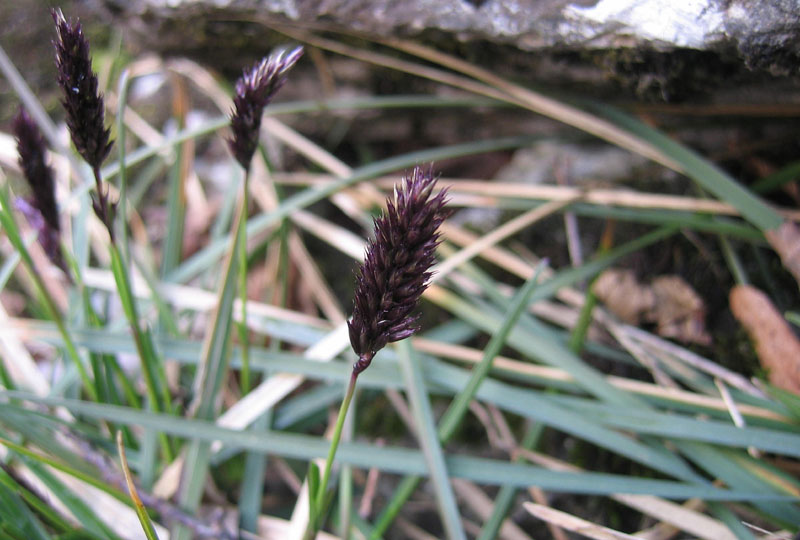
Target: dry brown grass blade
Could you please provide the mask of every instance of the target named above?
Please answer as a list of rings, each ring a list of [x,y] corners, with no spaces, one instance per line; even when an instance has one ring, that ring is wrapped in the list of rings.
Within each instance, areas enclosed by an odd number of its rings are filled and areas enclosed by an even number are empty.
[[[296,231],[292,230],[288,234],[289,248],[289,254],[292,260],[300,268],[305,283],[316,303],[329,321],[335,324],[343,322],[345,317],[334,294]],[[259,154],[253,162],[253,178],[259,180],[250,183],[250,190],[254,199],[264,211],[270,211],[277,207],[279,201],[265,163]],[[296,220],[306,215],[306,211],[297,211],[291,217]]]
[[[493,501],[477,486],[473,483],[463,479],[453,478],[451,481],[453,487],[458,496],[482,521],[486,521],[491,515],[493,506]],[[499,538],[502,540],[530,540],[530,536],[528,535],[508,517],[503,523],[499,532]]]
[[[564,208],[576,199],[549,202],[522,214],[508,221],[470,244],[446,259],[440,264],[433,268],[432,282],[438,281],[460,265],[473,258],[488,248],[497,244],[504,239]],[[445,240],[452,227],[443,230]]]
[[[709,199],[640,192],[624,189],[583,189],[579,187],[495,181],[488,182],[474,179],[442,177],[440,181],[441,186],[447,186],[454,200],[466,205],[484,205],[499,198],[523,199],[542,201],[565,201],[580,197],[583,202],[600,205],[616,206],[630,208],[668,210],[735,216],[740,215],[737,209],[726,203]],[[291,185],[319,185],[334,180],[330,175],[307,173],[277,173],[272,176],[276,183]],[[385,190],[391,190],[397,177],[385,176],[374,179],[370,184]],[[787,219],[800,220],[800,211],[787,208],[775,209]],[[455,196],[464,196],[460,200]]]
[[[781,226],[776,229],[766,231],[765,236],[770,244],[780,257],[785,268],[792,274],[800,286],[800,230],[795,223],[786,220]]]
[[[770,382],[776,386],[785,390],[800,394],[800,342],[794,334],[788,324],[765,294],[756,288],[748,285],[738,285],[730,292],[730,304],[732,312],[745,329],[753,342],[762,366],[769,371]]]
[[[611,123],[581,110],[509,82],[487,71],[439,51],[406,40],[372,38],[373,40],[467,75],[466,77],[415,63],[368,51],[316,36],[302,30],[279,25],[276,30],[306,43],[334,52],[393,69],[410,73],[456,87],[481,95],[508,102],[557,120],[597,136],[612,143],[649,158],[679,172],[683,172],[681,165],[650,144],[630,134]]]
[[[683,167],[677,162],[665,155],[661,150],[637,137],[630,134],[610,122],[559,101],[510,82],[484,69],[465,61],[423,45],[406,40],[394,39],[381,40],[381,42],[408,53],[441,65],[486,83],[519,101],[525,108],[575,127],[621,147],[646,157],[678,172],[683,172]]]
[[[588,521],[550,507],[529,502],[527,502],[522,505],[530,514],[537,518],[565,529],[595,540],[639,540],[635,537],[609,528],[594,524]]]

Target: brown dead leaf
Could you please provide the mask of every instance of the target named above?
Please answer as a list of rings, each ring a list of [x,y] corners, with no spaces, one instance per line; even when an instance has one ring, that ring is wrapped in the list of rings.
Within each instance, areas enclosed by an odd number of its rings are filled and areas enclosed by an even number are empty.
[[[645,286],[640,285],[633,272],[626,269],[610,269],[602,273],[594,284],[593,291],[598,298],[603,301],[608,309],[621,320],[630,324],[637,325],[642,319],[644,313],[652,308],[655,302],[655,297],[652,290]]]
[[[639,283],[632,271],[621,269],[610,269],[603,273],[595,283],[593,290],[611,312],[626,323],[637,325],[643,322],[654,322],[657,326],[657,333],[663,337],[675,338],[681,341],[707,345],[711,339],[705,328],[705,305],[699,295],[682,278],[672,275],[661,276],[655,279],[650,286]]]
[[[776,229],[766,231],[765,236],[770,244],[780,257],[785,268],[795,277],[796,281],[800,284],[800,230],[793,222],[785,221],[781,226]]]
[[[769,381],[779,388],[800,394],[800,343],[785,320],[765,294],[756,288],[748,285],[739,285],[732,289],[729,299],[732,312],[745,329],[753,342],[761,364],[769,373]]]
[[[646,315],[647,319],[657,324],[657,332],[660,336],[676,338],[682,341],[707,345],[711,343],[711,338],[705,329],[705,307],[703,301],[690,285],[680,277],[675,275],[667,275],[656,278],[651,285],[655,299],[654,307]]]

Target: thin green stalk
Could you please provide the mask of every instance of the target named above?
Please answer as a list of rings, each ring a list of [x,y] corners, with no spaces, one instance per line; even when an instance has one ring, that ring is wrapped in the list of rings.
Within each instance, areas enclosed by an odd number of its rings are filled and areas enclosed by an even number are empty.
[[[594,285],[599,278],[599,273],[591,279],[587,288],[584,303],[579,313],[578,318],[569,338],[568,347],[570,351],[576,355],[579,355],[583,349],[584,345],[592,320],[592,313],[598,302],[598,298],[594,291]],[[600,246],[595,256],[600,257],[607,255],[612,245],[613,231],[615,222],[612,220],[607,220]]]
[[[109,247],[111,258],[111,267],[123,309],[130,326],[134,342],[140,361],[149,402],[156,412],[171,412],[169,391],[164,380],[160,375],[159,366],[160,361],[156,355],[149,332],[143,331],[140,325],[135,299],[133,295],[127,271],[126,271],[120,250],[115,242],[110,242]],[[166,460],[171,461],[175,456],[171,443],[165,433],[159,433],[159,440]]]
[[[241,311],[241,319],[238,326],[241,349],[241,360],[240,383],[242,396],[246,395],[251,389],[250,353],[249,334],[247,324],[247,240],[239,242],[237,256],[239,260],[238,265],[238,282]],[[249,204],[249,191],[248,174],[246,170],[244,182],[242,204],[245,214],[239,223],[239,234],[246,239],[246,228],[247,222],[246,217]]]
[[[352,466],[348,464],[342,464],[339,477],[339,492],[338,496],[339,518],[339,528],[341,540],[349,540],[351,536],[352,520],[353,492],[353,481]],[[358,409],[358,396],[354,394],[349,408],[353,411],[346,418],[343,430],[343,439],[347,442],[352,441],[354,429],[356,413]]]
[[[195,384],[197,391],[195,417],[204,420],[214,420],[217,399],[227,372],[230,358],[230,338],[233,316],[233,308],[238,280],[239,243],[245,241],[241,224],[245,220],[246,209],[242,204],[238,209],[232,226],[233,236],[232,243],[228,249],[223,278],[219,288],[217,303],[204,341]],[[193,514],[199,505],[210,461],[210,442],[195,440],[188,446],[183,468],[181,485],[178,495],[178,502],[182,509],[188,513]],[[192,532],[186,525],[178,524],[172,530],[171,538],[175,540],[190,540]]]
[[[325,507],[327,486],[329,480],[333,462],[340,440],[345,420],[351,401],[353,397],[358,375],[354,370],[350,378],[347,389],[338,414],[321,479],[317,493],[311,493],[309,497],[309,504],[312,504],[315,510],[314,514],[320,520],[326,515]],[[310,522],[303,537],[307,540],[313,539],[322,524],[319,522],[314,523]]]
[[[723,234],[718,237],[723,256],[736,283],[740,285],[745,285],[749,283],[746,272],[739,258],[728,239]]]
[[[129,71],[125,69],[121,72],[118,84],[117,140],[118,158],[120,163],[125,163],[126,147],[126,132],[124,118],[124,112],[126,107],[129,84]],[[127,228],[127,167],[122,167],[119,171],[119,199],[118,204],[122,214],[122,223],[119,229],[120,244],[126,259],[129,259]]]

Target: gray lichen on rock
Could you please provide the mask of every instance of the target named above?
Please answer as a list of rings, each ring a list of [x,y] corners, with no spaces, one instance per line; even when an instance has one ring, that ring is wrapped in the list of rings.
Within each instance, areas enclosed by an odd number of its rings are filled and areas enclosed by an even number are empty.
[[[800,0],[775,0],[768,2],[755,2],[744,0],[591,0],[220,0],[134,0],[122,3],[117,0],[103,0],[118,13],[156,18],[179,18],[200,13],[212,15],[216,12],[249,14],[257,18],[307,23],[324,23],[332,26],[382,35],[406,35],[428,30],[437,30],[453,34],[460,39],[484,39],[500,43],[512,43],[524,50],[553,46],[588,49],[624,46],[713,50],[733,45],[752,63],[764,65],[767,51],[783,57],[797,57],[800,47]]]

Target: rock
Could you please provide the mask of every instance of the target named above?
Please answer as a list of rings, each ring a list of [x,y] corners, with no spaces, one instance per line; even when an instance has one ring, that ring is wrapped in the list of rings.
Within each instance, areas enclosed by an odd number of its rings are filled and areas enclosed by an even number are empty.
[[[242,26],[243,21],[314,24],[384,36],[408,36],[436,30],[455,40],[485,40],[499,44],[511,44],[523,51],[557,47],[575,50],[593,50],[623,47],[650,48],[665,51],[684,48],[706,51],[738,51],[748,66],[784,72],[797,71],[797,60],[800,47],[800,0],[773,0],[769,2],[753,2],[744,0],[575,0],[181,0],[100,0],[117,16],[138,20],[137,27],[147,35],[148,43],[157,48],[175,46],[177,36],[164,32],[180,21],[203,21],[199,28],[221,30],[224,20]],[[256,44],[259,35],[236,35],[234,41],[249,40]],[[206,38],[215,39],[220,34],[212,32]]]

